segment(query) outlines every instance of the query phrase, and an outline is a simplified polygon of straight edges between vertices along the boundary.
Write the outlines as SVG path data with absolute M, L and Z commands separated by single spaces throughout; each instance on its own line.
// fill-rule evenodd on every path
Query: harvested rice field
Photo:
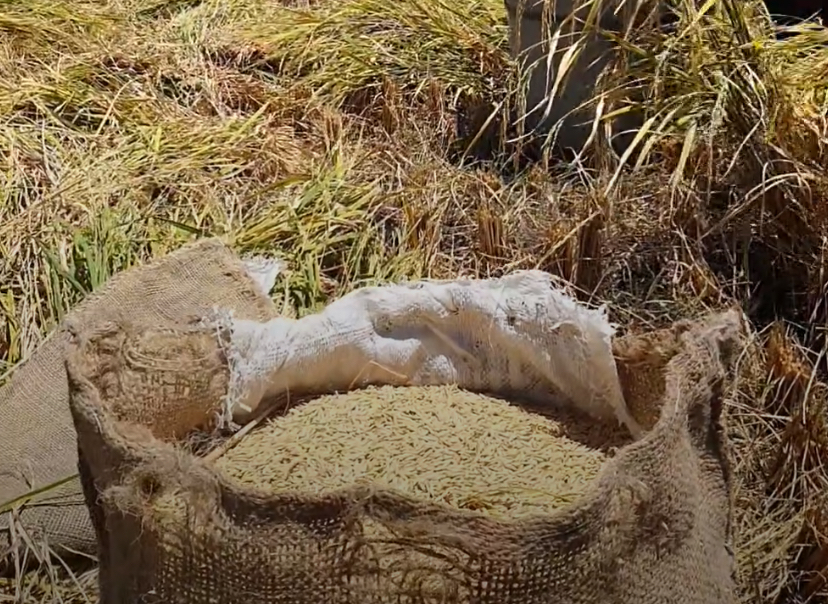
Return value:
M 778 33 L 763 3 L 755 0 L 672 1 L 676 16 L 669 28 L 641 32 L 625 43 L 630 60 L 608 80 L 631 92 L 618 108 L 597 97 L 596 112 L 638 110 L 645 119 L 637 144 L 621 157 L 599 136 L 585 156 L 563 160 L 549 155 L 530 165 L 509 128 L 516 88 L 504 2 L 499 0 L 20 0 L 0 2 L 0 380 L 4 384 L 74 307 L 100 289 L 112 276 L 209 235 L 223 237 L 236 252 L 275 255 L 287 264 L 271 297 L 284 313 L 300 317 L 363 285 L 424 278 L 487 277 L 522 268 L 548 270 L 586 304 L 605 303 L 622 332 L 637 334 L 739 303 L 754 327 L 753 347 L 725 409 L 733 472 L 733 543 L 742 604 L 799 604 L 828 601 L 828 389 L 828 276 L 828 30 L 813 20 Z M 28 490 L 23 497 L 0 495 L 0 514 L 12 528 L 9 551 L 0 549 L 0 604 L 97 602 L 94 550 L 71 556 L 40 536 L 22 531 L 19 515 L 61 486 L 30 481 L 28 461 L 0 457 L 0 475 L 22 476 Z M 320 490 L 383 471 L 389 483 L 408 490 L 402 472 L 359 457 L 358 442 L 344 452 L 353 468 L 340 477 L 345 463 L 309 442 L 293 443 L 317 462 L 263 468 L 259 459 L 241 460 L 247 447 L 273 445 L 273 460 L 289 456 L 289 440 L 280 428 L 305 413 L 325 415 L 316 401 L 254 433 L 217 463 L 227 469 L 239 459 L 240 481 L 297 485 L 314 475 Z M 418 495 L 472 508 L 479 500 L 423 484 Z M 518 412 L 495 401 L 477 402 L 507 418 Z M 327 413 L 345 415 L 351 400 L 334 397 Z M 531 475 L 531 463 L 510 483 L 525 489 Z M 429 451 L 433 463 L 445 463 L 446 449 Z M 475 137 L 482 121 L 499 132 Z M 577 488 L 557 479 L 561 494 Z M 490 488 L 484 472 L 475 488 Z M 533 434 L 528 447 L 551 435 Z M 605 452 L 588 452 L 594 466 Z M 458 434 L 441 437 L 461 447 Z
M 588 417 L 552 409 L 541 415 L 507 401 L 450 387 L 381 387 L 319 397 L 258 428 L 216 461 L 218 468 L 243 484 L 259 489 L 319 494 L 361 483 L 388 488 L 425 500 L 505 518 L 514 518 L 555 511 L 582 495 L 613 449 L 628 441 L 623 428 L 602 424 Z

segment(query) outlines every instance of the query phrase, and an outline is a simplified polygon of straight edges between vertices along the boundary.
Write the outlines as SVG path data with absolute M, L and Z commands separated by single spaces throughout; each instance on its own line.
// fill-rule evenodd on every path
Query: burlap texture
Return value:
M 225 394 L 228 373 L 220 344 L 208 334 L 191 329 L 150 334 L 127 324 L 109 324 L 79 335 L 67 363 L 84 489 L 97 532 L 100 560 L 101 603 L 250 604 L 284 602 L 294 604 L 359 604 L 413 602 L 458 602 L 482 604 L 722 604 L 734 602 L 734 563 L 730 550 L 730 477 L 720 416 L 729 368 L 739 336 L 731 315 L 705 321 L 680 335 L 682 345 L 657 378 L 664 382 L 660 419 L 643 439 L 624 448 L 606 465 L 585 496 L 559 513 L 518 522 L 506 522 L 417 501 L 388 491 L 359 487 L 324 496 L 256 492 L 242 488 L 172 442 L 165 414 L 185 418 L 191 405 L 199 416 Z M 180 342 L 174 351 L 155 344 L 156 339 Z
M 52 333 L 27 361 L 16 369 L 9 383 L 0 390 L 0 502 L 7 502 L 77 473 L 77 440 L 70 412 L 64 353 L 70 338 L 67 325 L 82 330 L 96 322 L 128 318 L 137 328 L 147 329 L 176 324 L 209 312 L 215 305 L 233 310 L 241 318 L 265 320 L 276 315 L 275 307 L 257 288 L 234 253 L 216 239 L 206 239 L 184 247 L 158 260 L 113 277 L 101 291 L 91 296 L 70 313 L 59 329 Z M 23 527 L 38 539 L 45 536 L 53 549 L 95 552 L 95 536 L 83 498 L 80 482 L 75 479 L 37 500 L 37 507 L 24 508 L 20 516 Z M 0 518 L 0 560 L 9 546 L 8 515 Z

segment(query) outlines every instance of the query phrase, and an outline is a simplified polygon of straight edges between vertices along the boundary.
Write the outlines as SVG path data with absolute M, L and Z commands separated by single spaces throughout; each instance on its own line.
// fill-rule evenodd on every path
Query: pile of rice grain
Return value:
M 621 427 L 609 426 L 583 416 L 554 410 L 554 415 L 534 413 L 503 400 L 450 387 L 378 387 L 317 398 L 258 428 L 215 462 L 219 469 L 242 483 L 274 492 L 292 490 L 316 494 L 360 483 L 388 487 L 432 502 L 441 502 L 457 508 L 479 510 L 493 516 L 513 518 L 559 509 L 580 496 L 597 474 L 612 448 L 625 444 L 627 436 Z

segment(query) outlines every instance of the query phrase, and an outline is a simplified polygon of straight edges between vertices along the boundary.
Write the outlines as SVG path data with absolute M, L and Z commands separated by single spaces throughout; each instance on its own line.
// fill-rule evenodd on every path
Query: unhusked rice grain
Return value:
M 548 410 L 542 414 L 491 396 L 473 393 L 450 386 L 380 387 L 318 397 L 259 427 L 216 461 L 217 468 L 244 484 L 274 492 L 297 490 L 311 495 L 357 484 L 371 484 L 394 489 L 415 497 L 463 509 L 478 510 L 497 517 L 515 518 L 559 509 L 581 495 L 599 471 L 612 448 L 626 444 L 625 430 L 570 412 Z

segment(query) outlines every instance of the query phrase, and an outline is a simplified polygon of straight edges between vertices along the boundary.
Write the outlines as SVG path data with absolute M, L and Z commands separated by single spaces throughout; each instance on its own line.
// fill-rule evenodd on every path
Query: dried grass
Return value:
M 247 485 L 273 492 L 293 490 L 318 494 L 357 484 L 371 484 L 397 490 L 418 498 L 443 503 L 457 508 L 483 511 L 492 515 L 513 518 L 552 511 L 564 506 L 582 494 L 602 466 L 610 449 L 626 444 L 625 432 L 619 427 L 604 425 L 568 412 L 550 410 L 543 417 L 506 401 L 449 387 L 382 387 L 320 397 L 294 409 L 254 431 L 216 461 L 218 468 Z
M 504 11 L 500 0 L 451 3 L 444 0 L 275 2 L 262 0 L 23 0 L 0 5 L 0 370 L 10 370 L 31 352 L 68 309 L 115 273 L 205 234 L 225 235 L 239 251 L 265 250 L 283 255 L 291 268 L 278 288 L 299 315 L 363 284 L 426 276 L 489 275 L 516 268 L 543 268 L 567 279 L 585 302 L 608 301 L 614 318 L 635 333 L 739 301 L 760 331 L 728 419 L 737 465 L 738 543 L 744 601 L 780 604 L 828 597 L 824 488 L 828 430 L 824 425 L 826 251 L 828 247 L 828 119 L 828 34 L 821 26 L 798 26 L 799 35 L 777 41 L 760 3 L 729 0 L 704 3 L 677 1 L 679 17 L 674 32 L 643 34 L 626 42 L 631 54 L 626 80 L 637 85 L 638 105 L 648 119 L 643 137 L 627 157 L 615 158 L 600 139 L 587 161 L 515 171 L 517 151 L 485 135 L 481 146 L 503 154 L 491 163 L 463 154 L 477 129 L 460 136 L 454 127 L 478 115 L 504 127 L 513 100 Z M 59 577 L 47 544 L 17 535 L 21 558 L 40 560 L 37 577 Z M 0 588 L 0 597 L 20 602 L 29 578 L 11 564 L 18 580 Z M 71 580 L 62 588 L 26 601 L 67 602 L 80 592 Z M 784 372 L 779 350 L 800 350 L 805 363 Z M 771 338 L 762 330 L 778 320 L 786 327 Z M 0 501 L 0 514 L 17 506 Z

